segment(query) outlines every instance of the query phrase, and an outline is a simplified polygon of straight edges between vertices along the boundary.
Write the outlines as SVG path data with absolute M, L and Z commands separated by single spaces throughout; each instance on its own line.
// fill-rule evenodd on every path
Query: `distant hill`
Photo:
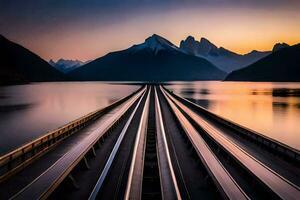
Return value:
M 91 80 L 95 81 L 99 80 L 112 81 L 160 81 L 183 80 L 219 80 L 225 77 L 226 73 L 221 70 L 205 59 L 184 53 L 173 44 L 167 40 L 155 34 L 154 35 L 146 39 L 144 43 L 137 45 L 135 45 L 125 50 L 110 53 L 70 72 L 69 75 L 76 80 Z
M 186 39 L 181 41 L 180 46 L 180 50 L 186 53 L 207 59 L 209 61 L 222 70 L 228 72 L 235 70 L 240 69 L 247 66 L 268 55 L 271 53 L 270 51 L 262 52 L 254 50 L 247 54 L 241 55 L 228 50 L 222 47 L 219 48 L 208 40 L 204 38 L 201 38 L 200 41 L 196 41 L 193 36 L 188 36 Z
M 72 60 L 60 59 L 55 62 L 51 59 L 49 62 L 50 65 L 54 67 L 58 70 L 64 73 L 68 73 L 73 70 L 91 61 L 87 61 L 85 62 L 78 60 Z
M 298 44 L 293 46 L 281 48 L 281 49 L 273 51 L 273 53 L 268 56 L 245 68 L 238 70 L 234 71 L 227 76 L 225 80 L 228 81 L 278 81 L 300 82 L 300 44 Z
M 276 43 L 273 48 L 272 51 L 273 52 L 280 50 L 287 47 L 291 47 L 287 44 L 285 43 Z
M 7 84 L 16 84 L 29 82 L 44 81 L 57 81 L 64 80 L 64 75 L 54 68 L 41 58 L 27 49 L 19 45 L 8 40 L 4 36 L 0 35 L 0 85 Z

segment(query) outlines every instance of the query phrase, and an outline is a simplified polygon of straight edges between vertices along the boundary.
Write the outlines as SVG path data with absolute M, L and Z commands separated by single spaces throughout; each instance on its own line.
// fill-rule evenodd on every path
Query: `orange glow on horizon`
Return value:
M 107 25 L 94 23 L 90 24 L 75 24 L 63 27 L 58 30 L 52 29 L 44 33 L 34 35 L 30 34 L 26 35 L 22 38 L 9 38 L 23 45 L 39 55 L 46 60 L 63 58 L 68 59 L 79 59 L 84 61 L 94 59 L 104 55 L 110 52 L 125 49 L 135 44 L 141 43 L 148 37 L 154 33 L 158 34 L 168 39 L 176 45 L 179 45 L 180 41 L 190 35 L 194 36 L 196 40 L 200 40 L 201 37 L 205 37 L 219 47 L 221 46 L 238 53 L 244 54 L 254 50 L 264 51 L 271 50 L 274 44 L 278 42 L 285 42 L 291 45 L 296 44 L 300 42 L 300 13 L 293 10 L 274 10 L 230 9 L 223 9 L 196 8 L 192 9 L 173 10 L 165 13 L 147 13 L 139 17 L 134 17 L 120 22 Z

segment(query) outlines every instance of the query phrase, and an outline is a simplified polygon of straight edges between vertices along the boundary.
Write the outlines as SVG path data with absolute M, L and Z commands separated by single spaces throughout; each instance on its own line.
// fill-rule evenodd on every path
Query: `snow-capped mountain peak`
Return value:
M 56 61 L 56 62 L 51 59 L 49 62 L 50 66 L 51 65 L 60 71 L 64 73 L 67 73 L 83 65 L 88 63 L 89 61 L 84 62 L 79 60 L 72 60 L 62 59 L 62 58 Z
M 135 49 L 139 49 L 150 48 L 156 55 L 159 51 L 164 50 L 179 51 L 178 47 L 173 44 L 169 41 L 162 37 L 156 34 L 153 34 L 153 35 L 147 38 L 144 43 L 143 43 L 139 45 L 135 45 L 134 47 Z

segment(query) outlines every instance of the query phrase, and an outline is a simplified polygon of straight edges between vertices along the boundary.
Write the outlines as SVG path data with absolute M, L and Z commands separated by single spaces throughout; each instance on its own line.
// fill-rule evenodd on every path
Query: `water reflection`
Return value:
M 265 83 L 237 82 L 221 82 L 209 81 L 207 82 L 173 82 L 166 87 L 177 93 L 194 100 L 199 104 L 220 115 L 236 122 L 242 125 L 250 128 L 291 146 L 300 150 L 300 129 L 298 129 L 298 124 L 300 121 L 300 83 L 273 83 L 269 82 Z
M 7 151 L 31 140 L 50 130 L 52 130 L 86 114 L 102 107 L 104 107 L 116 100 L 136 90 L 140 86 L 134 85 L 114 84 L 91 82 L 86 82 L 82 83 L 42 83 L 36 84 L 0 87 L 0 138 L 0 155 Z
M 298 89 L 291 88 L 293 89 L 287 88 L 273 88 L 272 93 L 273 96 L 278 97 L 300 97 L 300 89 L 296 88 Z
M 14 105 L 0 105 L 0 113 L 5 113 L 9 112 L 22 110 L 27 109 L 28 109 L 34 106 L 34 104 L 18 104 Z

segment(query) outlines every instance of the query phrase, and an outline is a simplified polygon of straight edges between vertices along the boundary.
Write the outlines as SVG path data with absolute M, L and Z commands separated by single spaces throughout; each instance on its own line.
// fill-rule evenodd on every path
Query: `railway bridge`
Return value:
M 189 100 L 171 92 L 161 85 L 143 85 L 140 89 L 102 109 L 93 112 L 44 135 L 0 157 L 0 199 L 152 199 L 300 199 L 300 152 L 288 146 L 217 115 Z

